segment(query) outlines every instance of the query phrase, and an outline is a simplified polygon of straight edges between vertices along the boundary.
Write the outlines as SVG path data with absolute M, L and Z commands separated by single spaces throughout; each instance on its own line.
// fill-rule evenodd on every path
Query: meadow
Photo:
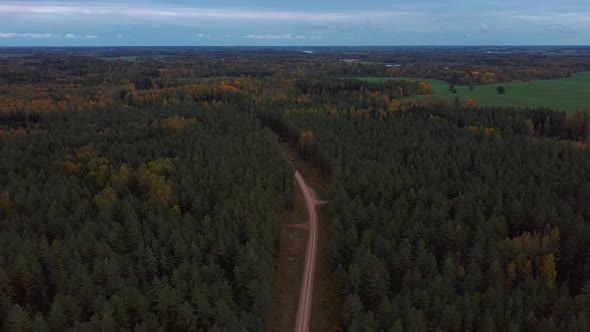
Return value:
M 456 86 L 457 94 L 450 93 L 448 83 L 440 80 L 423 80 L 432 85 L 435 95 L 450 98 L 458 97 L 462 99 L 476 98 L 482 106 L 509 106 L 532 107 L 544 107 L 569 112 L 590 110 L 590 72 L 575 73 L 571 78 L 508 83 L 502 84 L 506 89 L 506 93 L 502 95 L 497 94 L 496 89 L 498 85 L 485 85 L 475 86 L 473 91 L 470 91 L 468 86 Z M 376 82 L 386 80 L 416 80 L 416 79 L 396 77 L 392 78 L 380 77 L 367 77 L 362 79 Z M 404 100 L 413 100 L 425 96 L 412 96 Z

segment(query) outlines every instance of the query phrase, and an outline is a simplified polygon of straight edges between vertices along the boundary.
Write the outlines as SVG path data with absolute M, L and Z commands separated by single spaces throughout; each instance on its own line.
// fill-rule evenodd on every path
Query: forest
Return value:
M 262 112 L 269 123 L 299 146 L 300 152 L 334 182 L 330 201 L 331 223 L 329 254 L 337 290 L 343 299 L 340 324 L 347 331 L 424 331 L 440 329 L 446 331 L 476 330 L 481 331 L 587 331 L 590 327 L 590 233 L 588 201 L 590 197 L 590 158 L 588 145 L 553 138 L 560 137 L 578 138 L 571 128 L 566 129 L 565 114 L 548 111 L 530 111 L 496 108 L 477 109 L 442 104 L 413 107 L 385 119 L 345 110 L 334 113 L 318 111 L 277 113 L 272 106 Z
M 263 313 L 269 309 L 272 285 L 267 276 L 273 274 L 278 212 L 291 203 L 293 173 L 276 142 L 275 136 L 251 115 L 227 105 L 162 110 L 151 109 L 87 111 L 52 121 L 43 128 L 30 129 L 26 134 L 0 139 L 0 182 L 2 186 L 0 209 L 0 316 L 8 331 L 121 330 L 211 330 L 261 329 Z
M 427 78 L 439 78 L 460 86 L 564 77 L 587 69 L 587 49 L 387 48 L 314 48 L 309 53 L 287 48 L 74 48 L 70 49 L 9 49 L 2 52 L 31 55 L 0 60 L 0 331 L 154 331 L 263 330 L 270 310 L 282 212 L 295 206 L 294 169 L 282 145 L 289 144 L 328 189 L 326 220 L 329 240 L 327 254 L 340 318 L 332 324 L 343 331 L 590 331 L 590 118 L 586 112 L 565 113 L 544 108 L 480 107 L 477 100 L 435 98 Z M 358 77 L 411 77 L 415 80 L 366 81 Z M 404 98 L 419 95 L 424 97 L 410 101 Z

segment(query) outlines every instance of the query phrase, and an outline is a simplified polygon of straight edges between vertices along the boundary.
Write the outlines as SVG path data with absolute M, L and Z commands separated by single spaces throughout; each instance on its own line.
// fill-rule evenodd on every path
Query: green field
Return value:
M 424 80 L 432 85 L 436 96 L 449 97 L 453 98 L 456 96 L 462 99 L 476 98 L 482 106 L 501 106 L 544 107 L 571 112 L 579 110 L 590 111 L 590 72 L 576 73 L 570 78 L 509 83 L 503 84 L 506 89 L 506 95 L 499 95 L 495 92 L 498 85 L 486 85 L 476 86 L 474 91 L 469 91 L 469 86 L 456 86 L 458 93 L 453 95 L 448 89 L 449 83 L 438 80 Z M 417 79 L 368 77 L 363 79 L 375 82 L 392 79 L 397 80 L 405 79 L 412 80 Z M 405 100 L 413 100 L 424 96 L 413 96 Z

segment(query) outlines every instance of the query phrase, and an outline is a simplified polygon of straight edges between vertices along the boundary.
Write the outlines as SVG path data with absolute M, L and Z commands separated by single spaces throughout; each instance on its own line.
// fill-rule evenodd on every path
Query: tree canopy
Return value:
M 52 331 L 128 329 L 134 330 L 262 329 L 262 315 L 269 310 L 271 296 L 278 213 L 291 201 L 292 171 L 276 142 L 275 136 L 250 115 L 227 106 L 207 107 L 197 106 L 167 110 L 156 109 L 88 111 L 49 123 L 45 129 L 31 130 L 27 135 L 0 140 L 0 180 L 3 190 L 0 200 L 0 263 L 0 318 L 6 330 L 28 330 L 40 325 Z

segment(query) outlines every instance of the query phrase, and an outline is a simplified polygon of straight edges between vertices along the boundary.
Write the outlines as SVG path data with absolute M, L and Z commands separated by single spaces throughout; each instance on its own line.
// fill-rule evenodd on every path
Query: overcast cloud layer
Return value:
M 198 1 L 107 1 L 0 1 L 0 46 L 83 46 L 106 45 L 317 45 L 590 45 L 590 1 L 572 0 L 559 1 L 539 0 L 488 0 L 453 1 L 433 0 L 403 1 L 380 0 L 352 1 L 347 0 L 283 1 L 258 0 Z

